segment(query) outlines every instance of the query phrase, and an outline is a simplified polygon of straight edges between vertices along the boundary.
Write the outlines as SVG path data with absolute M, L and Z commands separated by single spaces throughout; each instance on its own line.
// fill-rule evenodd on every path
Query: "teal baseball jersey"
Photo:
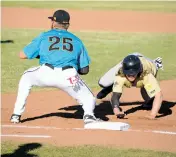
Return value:
M 39 36 L 32 40 L 33 41 L 26 46 L 25 46 L 23 50 L 26 55 L 28 59 L 32 59 L 38 57 L 36 56 L 40 55 L 40 59 L 39 61 L 40 65 L 47 63 L 50 64 L 55 67 L 73 66 L 77 70 L 84 67 L 88 66 L 90 63 L 90 58 L 86 49 L 84 45 L 80 39 L 71 33 L 65 30 L 57 29 L 53 29 L 46 32 L 41 33 Z

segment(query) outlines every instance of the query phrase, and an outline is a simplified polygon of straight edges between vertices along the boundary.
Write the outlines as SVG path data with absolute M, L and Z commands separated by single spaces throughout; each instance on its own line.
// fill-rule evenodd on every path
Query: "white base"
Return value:
M 130 126 L 128 123 L 118 122 L 97 122 L 93 123 L 85 124 L 84 127 L 86 129 L 98 129 L 113 130 L 125 131 L 127 130 L 131 127 Z

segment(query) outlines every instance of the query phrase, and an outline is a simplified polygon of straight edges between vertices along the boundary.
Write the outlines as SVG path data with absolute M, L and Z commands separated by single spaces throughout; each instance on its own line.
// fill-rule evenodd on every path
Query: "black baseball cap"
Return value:
M 53 16 L 49 17 L 48 18 L 59 23 L 64 24 L 69 24 L 70 18 L 70 16 L 68 12 L 64 10 L 58 10 L 54 12 Z

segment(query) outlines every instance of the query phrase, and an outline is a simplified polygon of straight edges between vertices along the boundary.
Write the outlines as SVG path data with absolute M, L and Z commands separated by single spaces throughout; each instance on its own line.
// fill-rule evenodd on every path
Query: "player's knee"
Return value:
M 108 84 L 106 83 L 107 82 L 102 79 L 99 79 L 98 83 L 100 87 L 104 88 L 108 87 Z

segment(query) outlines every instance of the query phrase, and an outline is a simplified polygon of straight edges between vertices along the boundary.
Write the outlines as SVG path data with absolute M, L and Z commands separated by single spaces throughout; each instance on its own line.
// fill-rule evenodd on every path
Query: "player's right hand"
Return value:
M 119 109 L 121 108 L 114 108 L 113 110 L 114 114 L 118 117 L 116 118 L 123 119 L 125 117 L 125 113 L 124 112 Z

